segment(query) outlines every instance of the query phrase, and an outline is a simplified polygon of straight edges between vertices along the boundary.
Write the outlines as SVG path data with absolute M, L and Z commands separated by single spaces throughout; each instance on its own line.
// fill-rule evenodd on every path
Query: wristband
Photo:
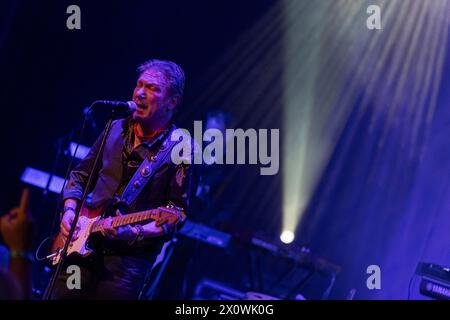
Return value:
M 65 213 L 67 211 L 73 211 L 75 213 L 76 212 L 75 208 L 67 206 L 66 208 L 66 205 L 63 209 L 63 213 Z
M 60 214 L 60 219 L 62 219 L 64 214 L 68 211 L 73 211 L 75 214 L 76 212 L 75 208 L 67 206 L 64 206 L 64 207 Z

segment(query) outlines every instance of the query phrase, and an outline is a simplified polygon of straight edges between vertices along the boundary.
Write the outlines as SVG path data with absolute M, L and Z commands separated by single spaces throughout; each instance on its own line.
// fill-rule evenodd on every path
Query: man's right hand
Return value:
M 72 210 L 67 210 L 64 214 L 60 225 L 61 233 L 65 240 L 68 237 L 72 223 L 73 223 L 75 216 L 75 212 Z M 76 240 L 78 237 L 78 232 L 80 228 L 80 225 L 78 220 L 77 224 L 72 240 Z

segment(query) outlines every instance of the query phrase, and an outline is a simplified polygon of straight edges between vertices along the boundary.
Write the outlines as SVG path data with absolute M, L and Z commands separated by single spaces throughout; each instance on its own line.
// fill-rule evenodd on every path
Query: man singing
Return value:
M 146 158 L 154 162 L 170 140 L 170 133 L 174 130 L 173 117 L 183 95 L 185 77 L 182 69 L 176 64 L 170 61 L 150 60 L 138 67 L 139 76 L 133 94 L 133 101 L 138 105 L 132 116 L 114 122 L 98 166 L 93 172 L 95 180 L 84 205 L 92 209 L 108 206 L 123 193 L 135 173 Z M 138 224 L 115 228 L 107 224 L 102 229 L 101 250 L 97 250 L 94 261 L 80 262 L 81 274 L 81 289 L 68 290 L 66 282 L 67 276 L 64 267 L 58 278 L 52 298 L 61 299 L 73 298 L 80 299 L 137 299 L 142 287 L 146 276 L 162 246 L 177 226 L 166 225 L 158 228 L 154 222 Z M 126 212 L 133 212 L 151 209 L 172 204 L 186 212 L 189 192 L 190 171 L 188 165 L 183 164 L 175 165 L 169 156 L 153 175 L 129 206 Z M 93 165 L 96 154 L 100 147 L 101 135 L 89 153 L 71 173 L 69 182 L 63 193 L 64 201 L 63 217 L 61 223 L 61 235 L 67 237 L 85 186 Z M 74 239 L 78 236 L 75 232 Z

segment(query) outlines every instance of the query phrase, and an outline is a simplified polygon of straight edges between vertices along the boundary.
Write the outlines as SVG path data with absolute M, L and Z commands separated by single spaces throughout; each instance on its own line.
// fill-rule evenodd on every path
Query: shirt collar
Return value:
M 173 129 L 175 125 L 171 124 L 168 128 L 162 131 L 158 134 L 156 135 L 150 140 L 142 142 L 140 145 L 144 145 L 150 148 L 158 142 L 160 142 L 166 137 L 167 133 Z M 134 132 L 134 126 L 136 122 L 131 116 L 128 121 L 128 125 L 126 128 L 126 132 L 124 131 L 125 136 L 126 135 L 127 139 L 127 143 L 131 146 L 132 136 L 133 138 Z

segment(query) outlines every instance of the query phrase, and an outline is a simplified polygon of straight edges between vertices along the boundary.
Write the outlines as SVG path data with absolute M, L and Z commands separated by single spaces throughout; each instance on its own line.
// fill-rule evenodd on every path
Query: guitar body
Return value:
M 78 222 L 80 226 L 78 233 L 78 238 L 70 243 L 67 252 L 67 256 L 76 255 L 80 256 L 84 258 L 87 257 L 93 253 L 93 250 L 89 249 L 87 246 L 91 228 L 94 222 L 100 220 L 103 209 L 102 207 L 93 210 L 83 206 L 80 211 Z M 64 247 L 65 243 L 65 239 L 59 231 L 51 248 L 51 252 L 57 253 L 52 259 L 52 264 L 55 265 L 59 262 L 61 257 L 59 253 Z

